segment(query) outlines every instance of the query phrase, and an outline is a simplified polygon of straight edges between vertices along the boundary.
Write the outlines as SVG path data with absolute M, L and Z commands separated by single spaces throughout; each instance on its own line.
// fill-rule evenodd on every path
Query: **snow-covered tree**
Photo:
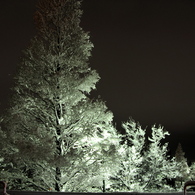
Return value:
M 176 177 L 178 173 L 175 169 L 176 165 L 174 158 L 171 159 L 168 155 L 168 143 L 162 143 L 162 140 L 165 139 L 165 136 L 170 134 L 168 132 L 164 130 L 162 126 L 156 127 L 155 124 L 152 128 L 152 132 L 151 137 L 148 137 L 149 142 L 148 148 L 145 152 L 144 157 L 142 177 L 142 182 L 146 184 L 145 185 L 144 190 L 147 191 L 159 190 L 163 191 L 163 190 L 167 191 L 171 188 L 167 185 L 166 179 L 171 179 Z
M 176 178 L 178 175 L 177 162 L 176 164 L 175 158 L 168 157 L 168 143 L 163 143 L 165 137 L 170 134 L 160 126 L 159 127 L 153 126 L 151 129 L 151 136 L 148 137 L 148 142 L 146 139 L 146 135 L 150 132 L 146 133 L 146 129 L 142 129 L 139 123 L 137 123 L 133 120 L 131 118 L 128 122 L 121 124 L 125 131 L 123 136 L 121 136 L 123 141 L 122 142 L 119 150 L 120 156 L 120 167 L 118 173 L 112 176 L 113 186 L 113 191 L 126 191 L 130 192 L 135 191 L 139 192 L 154 191 L 158 190 L 158 192 L 169 191 L 174 189 L 168 185 L 167 180 Z
M 177 168 L 179 172 L 179 176 L 178 174 L 176 181 L 177 188 L 182 188 L 184 183 L 185 182 L 189 180 L 190 178 L 190 169 L 187 162 L 187 158 L 185 158 L 185 153 L 182 148 L 181 143 L 179 143 L 176 150 L 175 154 L 175 158 L 177 163 Z
M 122 123 L 122 126 L 125 131 L 123 136 L 122 137 L 123 142 L 119 151 L 120 155 L 120 162 L 121 160 L 120 168 L 117 174 L 113 179 L 114 182 L 113 187 L 115 190 L 124 191 L 142 191 L 142 187 L 140 181 L 141 175 L 141 168 L 143 160 L 143 156 L 142 155 L 145 143 L 145 130 L 142 129 L 140 125 L 130 118 L 128 122 L 126 122 Z
M 194 181 L 195 179 L 195 162 L 192 162 L 190 166 L 190 171 L 189 175 L 190 175 L 189 179 Z
M 1 128 L 2 134 L 6 143 L 2 147 L 1 154 L 7 177 L 10 182 L 12 188 L 18 189 L 33 190 L 78 191 L 91 191 L 96 188 L 109 177 L 111 164 L 114 166 L 114 156 L 118 142 L 118 137 L 112 123 L 113 116 L 101 99 L 91 100 L 89 94 L 95 87 L 100 78 L 96 71 L 90 68 L 88 62 L 93 45 L 89 40 L 89 35 L 83 31 L 79 25 L 82 12 L 80 9 L 80 1 L 74 0 L 40 0 L 37 7 L 37 11 L 35 15 L 35 21 L 38 33 L 36 37 L 31 40 L 31 44 L 24 52 L 22 59 L 21 65 L 15 78 L 15 85 L 13 89 L 14 94 L 6 116 L 4 116 L 1 122 Z M 7 149 L 8 145 L 12 149 Z

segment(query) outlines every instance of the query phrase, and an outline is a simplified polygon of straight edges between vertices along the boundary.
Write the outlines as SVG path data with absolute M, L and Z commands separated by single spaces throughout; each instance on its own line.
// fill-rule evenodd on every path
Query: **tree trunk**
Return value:
M 102 190 L 104 194 L 106 192 L 105 183 L 105 179 L 103 179 L 103 183 Z
M 56 178 L 55 189 L 56 191 L 60 192 L 60 183 L 61 171 L 59 167 L 56 167 L 56 176 L 55 180 Z

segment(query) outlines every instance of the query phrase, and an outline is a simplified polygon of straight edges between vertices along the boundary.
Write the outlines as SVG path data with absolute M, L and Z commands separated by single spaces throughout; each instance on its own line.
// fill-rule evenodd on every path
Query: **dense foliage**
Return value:
M 121 163 L 120 168 L 117 174 L 112 177 L 113 183 L 113 187 L 115 191 L 137 191 L 141 192 L 148 191 L 170 191 L 174 189 L 169 185 L 168 180 L 171 179 L 175 179 L 178 175 L 178 169 L 176 169 L 177 165 L 175 158 L 171 158 L 168 154 L 168 144 L 166 143 L 163 144 L 162 142 L 166 135 L 170 135 L 160 125 L 158 128 L 154 125 L 151 129 L 151 136 L 146 136 L 146 130 L 141 128 L 142 127 L 132 119 L 122 125 L 125 130 L 125 135 L 121 137 L 124 140 L 122 144 L 120 149 L 121 159 Z
M 3 144 L 3 148 L 4 154 L 9 154 L 3 157 L 7 172 L 5 176 L 9 176 L 11 172 L 12 182 L 10 185 L 14 188 L 29 190 L 46 190 L 50 189 L 58 191 L 84 191 L 101 186 L 104 179 L 106 180 L 111 161 L 113 164 L 116 148 L 118 143 L 117 139 L 116 131 L 112 124 L 113 115 L 107 108 L 104 102 L 99 99 L 90 99 L 88 94 L 94 89 L 99 77 L 96 71 L 91 69 L 88 64 L 88 60 L 91 54 L 92 44 L 89 40 L 88 34 L 84 32 L 79 25 L 81 13 L 80 6 L 80 2 L 75 0 L 41 0 L 38 4 L 38 9 L 35 15 L 35 21 L 37 26 L 38 34 L 31 42 L 30 46 L 25 50 L 22 60 L 21 65 L 15 78 L 14 95 L 6 117 L 2 118 L 1 125 L 3 132 L 1 136 L 7 137 L 4 140 L 9 143 Z M 11 168 L 8 168 L 8 162 L 11 162 Z M 108 163 L 104 157 L 111 159 Z
M 195 177 L 195 165 L 188 169 L 186 160 L 181 150 L 177 152 L 176 159 L 168 156 L 168 144 L 162 142 L 168 134 L 162 127 L 153 126 L 150 132 L 131 119 L 122 124 L 125 134 L 118 134 L 113 124 L 113 115 L 107 108 L 104 102 L 100 99 L 90 99 L 90 92 L 96 88 L 96 84 L 100 78 L 96 71 L 91 69 L 88 63 L 93 45 L 89 40 L 89 35 L 79 26 L 82 12 L 80 8 L 80 1 L 74 0 L 39 0 L 35 17 L 35 21 L 38 33 L 31 41 L 30 45 L 24 52 L 15 80 L 11 102 L 6 114 L 0 118 L 0 156 L 1 180 L 8 180 L 10 189 L 24 190 L 80 192 L 109 191 L 166 191 L 176 189 L 177 185 L 170 185 L 169 180 L 183 182 L 187 179 Z

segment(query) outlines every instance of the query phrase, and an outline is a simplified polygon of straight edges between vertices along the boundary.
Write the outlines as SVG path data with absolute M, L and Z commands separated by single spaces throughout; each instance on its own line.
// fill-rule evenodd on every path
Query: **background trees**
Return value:
M 8 169 L 7 172 L 15 170 L 19 176 L 15 178 L 8 177 L 13 188 L 40 190 L 45 190 L 52 189 L 58 191 L 87 191 L 91 188 L 97 187 L 93 180 L 98 178 L 102 181 L 106 174 L 106 170 L 108 163 L 104 158 L 112 158 L 115 152 L 115 148 L 118 142 L 115 129 L 112 124 L 112 114 L 100 99 L 92 100 L 89 97 L 91 90 L 95 89 L 96 84 L 100 78 L 96 71 L 91 69 L 88 64 L 88 60 L 91 54 L 92 44 L 89 40 L 88 34 L 84 32 L 79 25 L 81 16 L 80 1 L 72 0 L 40 0 L 38 4 L 38 9 L 35 15 L 35 20 L 38 32 L 38 35 L 32 40 L 30 45 L 24 52 L 21 65 L 15 78 L 15 85 L 13 89 L 14 93 L 11 104 L 6 117 L 4 117 L 1 123 L 2 130 L 5 132 L 6 140 L 14 150 L 12 154 L 10 151 L 8 156 L 3 156 L 5 165 L 8 159 L 12 159 L 12 169 Z
M 120 166 L 119 170 L 113 179 L 114 183 L 113 188 L 120 191 L 142 191 L 141 177 L 143 158 L 143 152 L 145 144 L 145 130 L 142 129 L 140 125 L 130 118 L 129 121 L 122 124 L 122 128 L 123 127 L 125 131 L 123 136 L 122 137 L 123 143 L 121 144 L 119 152 L 121 161 L 120 162 Z
M 154 125 L 151 130 L 151 136 L 147 138 L 150 142 L 147 149 L 144 154 L 143 169 L 143 180 L 146 185 L 144 186 L 144 190 L 150 191 L 152 190 L 156 191 L 159 187 L 162 190 L 168 191 L 171 189 L 170 188 L 167 184 L 167 179 L 177 178 L 176 177 L 178 173 L 176 167 L 175 159 L 168 156 L 168 143 L 162 143 L 163 139 L 165 139 L 165 135 L 166 136 L 170 134 L 161 127 L 161 126 L 157 127 Z
M 193 180 L 195 180 L 195 162 L 193 162 L 190 167 L 190 173 L 189 174 L 190 178 L 188 179 Z
M 185 157 L 185 154 L 182 148 L 181 143 L 179 143 L 176 150 L 175 155 L 175 160 L 176 158 L 177 165 L 176 167 L 179 173 L 176 179 L 176 182 L 177 188 L 182 188 L 184 183 L 185 182 L 189 180 L 190 178 L 190 169 L 188 165 L 187 160 Z M 192 166 L 193 168 L 193 163 Z
M 168 180 L 176 178 L 178 176 L 178 172 L 177 165 L 174 158 L 168 157 L 168 143 L 163 143 L 163 139 L 170 134 L 160 126 L 158 127 L 154 126 L 151 128 L 151 132 L 141 128 L 140 124 L 135 122 L 135 121 L 131 119 L 127 122 L 122 124 L 125 131 L 122 137 L 122 141 L 119 152 L 121 156 L 120 166 L 119 170 L 116 175 L 113 176 L 113 189 L 117 191 L 137 191 L 141 192 L 146 191 L 170 191 L 174 189 L 168 184 Z

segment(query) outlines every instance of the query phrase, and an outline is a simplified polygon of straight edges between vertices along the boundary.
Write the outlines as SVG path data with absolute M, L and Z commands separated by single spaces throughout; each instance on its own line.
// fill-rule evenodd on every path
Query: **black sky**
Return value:
M 97 86 L 97 92 L 107 103 L 108 108 L 112 111 L 115 117 L 115 122 L 119 125 L 121 121 L 127 121 L 130 116 L 140 123 L 143 127 L 155 124 L 161 124 L 172 134 L 167 139 L 170 143 L 171 148 L 173 152 L 180 141 L 187 156 L 191 160 L 195 159 L 195 154 L 192 149 L 195 149 L 195 117 L 194 113 L 195 107 L 195 54 L 195 0 L 84 0 L 82 6 L 84 13 L 82 19 L 81 25 L 85 31 L 89 31 L 94 47 L 90 61 L 90 65 L 99 72 L 101 79 Z M 13 75 L 21 55 L 21 50 L 26 48 L 30 40 L 36 33 L 33 22 L 33 13 L 35 9 L 36 0 L 5 0 L 0 3 L 0 22 L 1 26 L 0 37 L 0 85 L 1 91 L 0 95 L 1 109 L 1 114 L 6 104 Z

